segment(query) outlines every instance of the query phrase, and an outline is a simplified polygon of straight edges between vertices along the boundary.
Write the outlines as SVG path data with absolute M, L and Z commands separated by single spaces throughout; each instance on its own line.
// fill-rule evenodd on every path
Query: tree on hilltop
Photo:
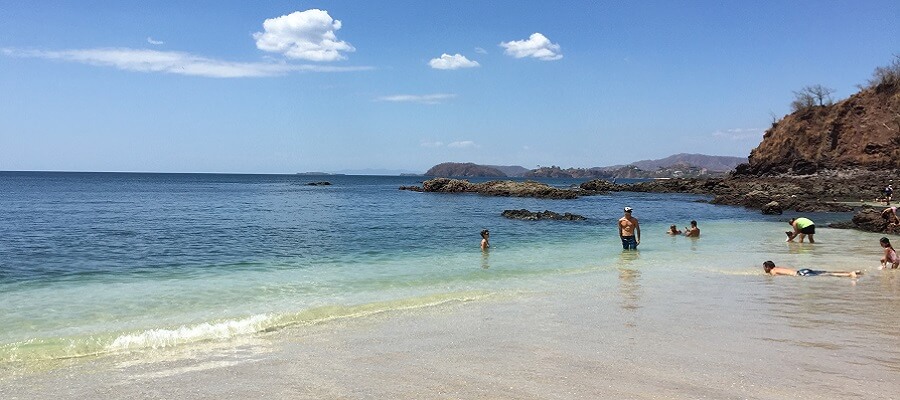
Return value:
M 799 91 L 794 91 L 795 99 L 791 104 L 792 111 L 800 111 L 809 109 L 815 106 L 824 106 L 833 104 L 833 100 L 831 96 L 836 90 L 818 84 L 804 87 Z

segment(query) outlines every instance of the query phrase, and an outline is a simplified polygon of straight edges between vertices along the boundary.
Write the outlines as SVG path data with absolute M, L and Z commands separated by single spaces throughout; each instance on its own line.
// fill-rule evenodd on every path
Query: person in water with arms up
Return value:
M 641 234 L 638 219 L 632 217 L 632 207 L 624 207 L 624 216 L 618 220 L 618 225 L 617 223 L 620 238 L 624 249 L 636 250 L 637 247 L 640 243 Z

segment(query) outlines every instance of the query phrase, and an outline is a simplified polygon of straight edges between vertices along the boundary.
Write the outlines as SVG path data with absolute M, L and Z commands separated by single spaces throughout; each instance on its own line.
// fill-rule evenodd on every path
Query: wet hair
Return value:
M 793 224 L 796 219 L 797 218 L 791 218 L 789 222 L 787 223 L 792 224 Z
M 892 246 L 888 238 L 887 237 L 883 237 L 880 239 L 880 243 L 887 245 L 888 247 L 892 247 Z
M 774 267 L 775 269 L 775 265 L 773 261 L 765 261 L 763 264 L 764 269 L 766 273 L 770 273 L 770 272 Z
M 670 228 L 671 231 L 673 231 L 677 230 L 677 226 L 675 225 L 671 225 Z
M 483 238 L 490 234 L 488 229 L 483 229 L 480 234 Z
M 696 220 L 692 220 L 691 222 L 690 220 L 690 224 L 693 226 L 696 226 L 697 225 L 697 221 Z

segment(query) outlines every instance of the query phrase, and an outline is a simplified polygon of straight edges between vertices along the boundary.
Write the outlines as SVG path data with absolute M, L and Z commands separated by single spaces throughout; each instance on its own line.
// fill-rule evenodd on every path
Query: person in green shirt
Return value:
M 794 238 L 799 237 L 799 242 L 803 243 L 805 236 L 809 235 L 809 242 L 814 244 L 815 225 L 813 221 L 804 217 L 797 218 L 792 218 L 788 223 L 793 227 L 793 231 L 786 232 L 788 237 L 787 241 L 792 242 Z

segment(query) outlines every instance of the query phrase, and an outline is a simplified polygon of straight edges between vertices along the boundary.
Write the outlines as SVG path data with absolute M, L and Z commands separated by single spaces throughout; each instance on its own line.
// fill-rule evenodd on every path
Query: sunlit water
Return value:
M 606 327 L 608 334 L 623 334 L 642 325 L 640 318 L 672 321 L 631 336 L 637 340 L 665 329 L 668 336 L 679 337 L 695 331 L 732 332 L 790 347 L 814 347 L 835 353 L 852 346 L 842 361 L 864 363 L 895 373 L 900 372 L 900 353 L 891 349 L 898 338 L 900 286 L 895 272 L 876 270 L 881 253 L 875 234 L 825 228 L 827 223 L 850 215 L 808 215 L 818 223 L 817 244 L 785 244 L 786 216 L 764 216 L 753 210 L 706 204 L 703 196 L 664 194 L 619 193 L 568 200 L 547 200 L 421 193 L 397 190 L 400 185 L 418 184 L 422 178 L 400 177 L 30 173 L 0 173 L 0 370 L 75 357 L 119 355 L 214 342 L 223 343 L 285 328 L 458 302 L 541 293 L 596 293 L 620 309 L 626 325 Z M 835 270 L 863 269 L 862 279 L 767 277 L 762 274 L 761 262 L 771 259 L 779 265 Z M 643 239 L 638 252 L 622 252 L 614 224 L 626 204 L 641 221 Z M 578 213 L 588 221 L 515 221 L 499 216 L 503 210 L 520 208 Z M 699 240 L 665 235 L 670 223 L 683 227 L 696 218 L 703 233 Z M 478 248 L 481 228 L 491 229 L 491 249 L 484 255 Z M 651 358 L 659 351 L 645 346 L 634 357 Z M 305 183 L 326 179 L 332 186 L 309 186 Z M 577 181 L 547 181 L 562 187 Z M 791 337 L 793 329 L 800 329 L 806 337 Z

